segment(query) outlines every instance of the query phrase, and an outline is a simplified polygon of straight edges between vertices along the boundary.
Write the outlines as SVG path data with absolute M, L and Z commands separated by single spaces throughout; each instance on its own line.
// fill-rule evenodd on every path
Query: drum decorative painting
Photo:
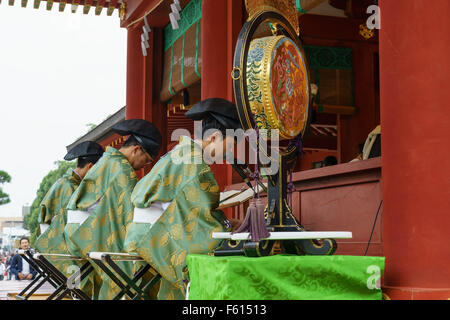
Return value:
M 261 129 L 278 129 L 282 138 L 291 139 L 302 133 L 307 121 L 309 101 L 309 82 L 307 69 L 303 55 L 294 41 L 284 36 L 271 36 L 253 40 L 250 45 L 247 63 L 247 79 L 248 101 L 257 126 Z
M 237 107 L 242 126 L 245 130 L 253 128 L 278 130 L 280 139 L 289 140 L 303 136 L 308 126 L 311 101 L 311 92 L 308 63 L 299 38 L 295 30 L 280 12 L 272 11 L 262 11 L 254 14 L 244 25 L 240 33 L 236 46 L 233 66 L 232 77 Z

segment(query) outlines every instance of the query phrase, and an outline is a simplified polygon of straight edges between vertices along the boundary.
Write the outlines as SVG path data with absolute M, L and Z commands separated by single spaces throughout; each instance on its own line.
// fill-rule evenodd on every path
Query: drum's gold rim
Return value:
M 264 109 L 267 112 L 269 124 L 274 127 L 273 129 L 278 129 L 279 133 L 282 138 L 288 138 L 284 134 L 279 121 L 275 113 L 273 101 L 272 97 L 271 78 L 272 53 L 279 40 L 283 39 L 286 36 L 274 36 L 270 42 L 268 46 L 268 52 L 265 52 L 264 61 L 264 71 L 263 88 L 264 106 L 268 106 L 268 110 Z

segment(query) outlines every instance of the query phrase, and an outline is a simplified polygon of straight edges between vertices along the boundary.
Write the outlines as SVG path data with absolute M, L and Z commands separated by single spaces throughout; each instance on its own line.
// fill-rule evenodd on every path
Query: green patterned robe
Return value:
M 67 210 L 89 211 L 91 215 L 81 224 L 67 224 L 65 230 L 66 237 L 70 239 L 69 249 L 71 253 L 86 257 L 87 252 L 123 252 L 127 225 L 132 221 L 133 207 L 130 199 L 133 189 L 137 182 L 137 174 L 125 156 L 117 150 L 108 146 L 102 157 L 93 168 L 91 168 L 70 200 Z M 94 298 L 105 299 L 111 299 L 119 289 L 109 278 L 105 273 L 92 262 L 95 269 L 94 284 Z M 132 263 L 119 263 L 128 274 L 132 276 Z
M 64 230 L 67 220 L 67 214 L 66 207 L 72 195 L 81 182 L 81 178 L 70 168 L 63 176 L 54 183 L 40 204 L 40 209 L 39 224 L 48 224 L 50 225 L 45 232 L 38 237 L 35 243 L 35 247 L 40 253 L 63 254 L 70 254 L 64 236 Z M 68 267 L 73 264 L 72 262 L 49 258 L 53 265 L 64 274 L 67 274 Z
M 215 209 L 219 204 L 220 194 L 218 185 L 210 168 L 203 160 L 201 147 L 187 137 L 181 137 L 180 142 L 173 150 L 160 159 L 150 172 L 136 185 L 131 198 L 134 205 L 139 208 L 148 208 L 154 202 L 171 203 L 158 219 L 150 228 L 150 224 L 131 223 L 128 228 L 126 244 L 127 251 L 136 252 L 161 274 L 162 278 L 158 295 L 158 299 L 185 299 L 186 285 L 183 280 L 183 272 L 186 265 L 186 256 L 193 253 L 206 254 L 211 252 L 219 245 L 219 241 L 211 238 L 212 233 L 226 231 L 225 225 L 229 225 L 223 212 Z

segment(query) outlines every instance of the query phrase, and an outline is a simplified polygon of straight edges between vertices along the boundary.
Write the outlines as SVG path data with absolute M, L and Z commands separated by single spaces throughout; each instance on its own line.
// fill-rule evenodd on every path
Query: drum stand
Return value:
M 332 236 L 336 238 L 351 238 L 351 232 L 309 232 L 296 220 L 288 204 L 287 197 L 287 177 L 289 170 L 293 168 L 297 155 L 297 148 L 294 146 L 279 154 L 279 169 L 277 173 L 268 176 L 268 204 L 265 210 L 266 222 L 267 228 L 271 234 L 269 238 L 256 242 L 249 240 L 233 240 L 233 238 L 241 238 L 238 233 L 234 236 L 229 233 L 217 233 L 214 238 L 224 239 L 220 247 L 214 251 L 214 255 L 219 256 L 242 255 L 253 257 L 267 256 L 272 254 L 273 248 L 275 241 L 280 241 L 282 252 L 290 254 L 305 255 L 331 255 L 337 250 L 337 244 L 334 239 L 324 238 L 320 241 L 316 238 L 320 233 L 324 236 Z M 307 235 L 311 233 L 311 238 Z

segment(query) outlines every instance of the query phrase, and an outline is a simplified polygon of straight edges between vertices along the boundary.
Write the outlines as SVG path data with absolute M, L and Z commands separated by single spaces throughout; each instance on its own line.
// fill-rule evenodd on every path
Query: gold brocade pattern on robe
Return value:
M 64 175 L 53 184 L 40 204 L 40 209 L 39 224 L 50 224 L 46 231 L 38 236 L 35 243 L 35 247 L 40 253 L 59 254 L 71 254 L 69 253 L 64 235 L 64 230 L 67 220 L 67 214 L 66 207 L 72 195 L 80 184 L 81 180 L 79 176 L 70 168 Z M 67 274 L 68 267 L 76 262 L 69 261 L 64 261 L 56 259 L 48 258 L 55 267 L 64 274 Z
M 132 221 L 133 213 L 133 207 L 130 198 L 137 181 L 136 173 L 127 159 L 122 153 L 108 146 L 101 159 L 90 170 L 70 200 L 66 210 L 77 210 L 90 212 L 89 217 L 81 224 L 67 224 L 65 231 L 66 237 L 70 239 L 69 249 L 72 254 L 86 257 L 87 252 L 123 252 L 127 225 Z M 100 299 L 110 299 L 119 289 L 100 268 L 93 263 L 95 269 L 94 284 L 95 295 Z M 132 272 L 132 264 L 123 262 L 118 262 L 123 270 L 131 276 Z M 97 287 L 101 282 L 101 288 Z
M 132 201 L 135 207 L 142 208 L 148 208 L 154 202 L 171 203 L 153 225 L 138 223 L 132 223 L 128 226 L 126 248 L 130 252 L 136 252 L 150 264 L 162 276 L 158 299 L 184 299 L 186 291 L 186 285 L 183 280 L 183 269 L 185 268 L 187 255 L 194 253 L 207 254 L 219 245 L 219 241 L 211 238 L 212 232 L 227 231 L 222 223 L 227 219 L 223 213 L 217 209 L 220 196 L 218 185 L 210 168 L 203 160 L 201 147 L 187 137 L 181 137 L 180 142 L 174 149 L 159 160 L 150 173 L 145 176 L 136 186 L 132 195 Z

